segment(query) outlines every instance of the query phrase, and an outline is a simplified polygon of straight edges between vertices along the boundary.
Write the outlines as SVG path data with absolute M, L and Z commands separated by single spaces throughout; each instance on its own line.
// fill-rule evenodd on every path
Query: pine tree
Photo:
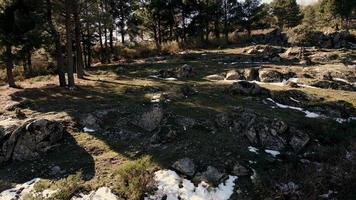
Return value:
M 272 11 L 274 15 L 277 19 L 278 24 L 281 28 L 286 27 L 288 28 L 297 26 L 301 21 L 302 17 L 299 6 L 298 5 L 296 1 L 297 0 L 274 0 L 272 3 Z

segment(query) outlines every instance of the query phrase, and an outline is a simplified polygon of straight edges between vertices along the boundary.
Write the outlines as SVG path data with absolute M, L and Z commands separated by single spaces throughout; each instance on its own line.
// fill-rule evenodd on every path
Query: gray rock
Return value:
M 242 74 L 241 76 L 236 70 L 231 70 L 227 72 L 226 77 L 225 79 L 228 80 L 241 80 L 245 79 Z
M 262 89 L 259 85 L 255 83 L 251 83 L 247 81 L 238 81 L 240 82 L 236 82 L 231 85 L 228 90 L 230 94 L 235 95 L 250 95 L 252 96 L 266 94 L 266 91 Z
M 175 72 L 176 77 L 179 78 L 186 78 L 190 77 L 194 75 L 193 72 L 193 68 L 189 65 L 186 64 L 182 66 L 177 68 Z
M 289 143 L 295 151 L 299 151 L 300 150 L 303 148 L 309 143 L 310 139 L 309 135 L 300 131 L 294 130 L 292 132 L 292 136 Z
M 273 70 L 262 70 L 264 71 L 260 71 L 259 76 L 260 81 L 263 82 L 282 82 L 283 80 L 283 74 L 277 71 Z
M 13 131 L 0 141 L 0 163 L 5 162 L 11 160 L 18 160 L 20 161 L 33 159 L 39 156 L 40 153 L 46 152 L 52 148 L 54 144 L 61 140 L 63 136 L 65 131 L 63 127 L 60 123 L 43 119 L 37 120 L 31 120 L 24 123 Z
M 206 182 L 214 184 L 212 185 L 217 185 L 219 184 L 221 179 L 224 178 L 225 174 L 220 172 L 219 171 L 219 170 L 214 167 L 210 166 L 208 166 L 206 171 L 201 173 L 197 173 L 195 177 L 194 176 L 194 180 L 199 182 L 203 181 Z
M 233 170 L 232 173 L 237 176 L 248 176 L 249 174 L 249 170 L 244 166 L 239 163 L 236 163 L 234 167 L 233 166 Z
M 164 115 L 163 113 L 163 109 L 160 107 L 154 106 L 156 107 L 153 107 L 147 111 L 138 116 L 133 122 L 133 124 L 141 128 L 146 131 L 151 132 L 157 128 L 160 124 L 162 120 Z
M 173 169 L 183 174 L 191 177 L 194 176 L 195 172 L 195 165 L 193 161 L 189 158 L 184 158 L 175 162 L 172 166 Z

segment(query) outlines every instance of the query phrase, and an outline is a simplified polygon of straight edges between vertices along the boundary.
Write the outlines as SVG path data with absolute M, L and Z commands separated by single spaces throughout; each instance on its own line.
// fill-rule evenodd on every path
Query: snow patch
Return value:
M 97 190 L 98 191 L 93 191 L 91 192 L 87 195 L 81 194 L 77 197 L 74 197 L 70 200 L 116 200 L 118 199 L 117 196 L 112 193 L 110 188 L 104 187 L 102 187 Z
M 91 128 L 84 127 L 83 130 L 84 132 L 89 133 L 93 133 L 96 131 L 93 129 L 89 129 Z
M 145 200 L 161 200 L 164 196 L 168 200 L 228 200 L 233 193 L 235 184 L 236 176 L 229 176 L 225 183 L 221 183 L 218 187 L 214 188 L 210 187 L 207 183 L 203 182 L 196 186 L 189 180 L 180 177 L 176 172 L 169 170 L 161 170 L 156 172 L 154 178 L 158 185 L 158 189 L 155 194 L 149 197 L 145 198 Z
M 280 153 L 279 151 L 271 150 L 267 150 L 266 148 L 265 152 L 273 156 L 274 157 L 275 157 L 281 154 Z
M 278 107 L 281 108 L 285 108 L 283 109 L 287 108 L 299 111 L 305 113 L 305 117 L 310 118 L 318 118 L 325 117 L 317 113 L 306 110 L 303 109 L 303 108 L 291 106 L 281 104 L 276 102 L 272 99 L 271 98 L 267 98 L 267 100 L 273 103 Z
M 248 150 L 253 153 L 258 154 L 258 149 L 252 146 L 250 146 L 249 145 Z

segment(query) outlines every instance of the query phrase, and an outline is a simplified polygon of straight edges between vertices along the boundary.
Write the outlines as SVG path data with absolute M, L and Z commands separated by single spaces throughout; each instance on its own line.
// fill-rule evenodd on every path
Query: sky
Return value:
M 300 5 L 302 2 L 303 5 L 307 5 L 317 2 L 317 0 L 297 0 L 297 1 Z M 273 0 L 262 0 L 262 2 L 267 2 L 268 3 L 272 1 Z

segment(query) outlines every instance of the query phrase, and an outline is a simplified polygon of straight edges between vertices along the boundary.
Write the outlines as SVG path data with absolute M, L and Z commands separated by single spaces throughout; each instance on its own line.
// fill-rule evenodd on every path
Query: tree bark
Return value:
M 81 26 L 79 16 L 80 10 L 80 6 L 78 2 L 76 2 L 75 5 L 74 17 L 75 25 L 75 34 L 76 52 L 76 65 L 77 77 L 80 79 L 84 79 L 83 60 L 83 53 L 81 43 Z
M 9 87 L 11 87 L 15 88 L 16 86 L 15 81 L 14 79 L 12 69 L 13 71 L 13 62 L 12 45 L 10 44 L 6 44 L 6 68 L 7 76 L 7 80 Z
M 49 26 L 50 31 L 52 36 L 54 40 L 55 46 L 55 57 L 57 65 L 57 71 L 56 69 L 59 79 L 59 83 L 60 87 L 65 87 L 66 85 L 66 80 L 64 70 L 64 60 L 62 52 L 61 44 L 61 40 L 60 35 L 56 29 L 53 23 L 52 18 L 52 5 L 50 0 L 46 0 L 47 8 L 47 19 Z
M 66 43 L 67 63 L 67 68 L 68 84 L 69 88 L 71 88 L 75 86 L 74 76 L 73 69 L 73 53 L 72 44 L 73 46 L 72 39 L 72 32 L 71 9 L 71 2 L 70 0 L 66 0 L 65 3 L 65 8 L 66 14 L 65 19 L 66 39 Z

